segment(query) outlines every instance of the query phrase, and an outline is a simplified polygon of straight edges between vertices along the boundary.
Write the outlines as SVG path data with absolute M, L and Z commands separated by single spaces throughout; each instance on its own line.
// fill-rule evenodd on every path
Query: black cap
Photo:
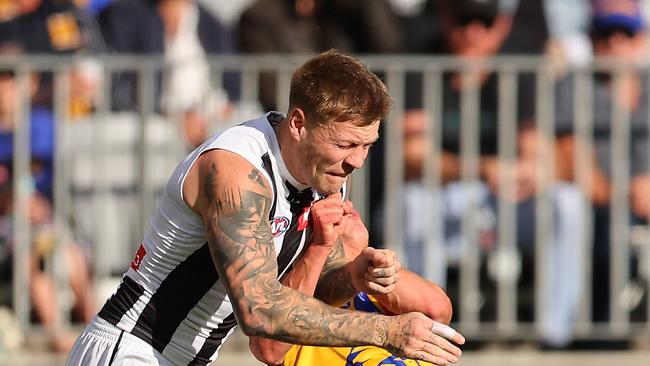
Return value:
M 450 1 L 452 12 L 456 20 L 461 24 L 468 24 L 474 21 L 479 21 L 487 25 L 492 25 L 499 13 L 499 0 L 454 0 Z

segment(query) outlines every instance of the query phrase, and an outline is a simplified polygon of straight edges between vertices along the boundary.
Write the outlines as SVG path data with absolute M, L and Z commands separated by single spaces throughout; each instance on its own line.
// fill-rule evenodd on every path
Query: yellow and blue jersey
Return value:
M 318 365 L 327 366 L 428 366 L 433 364 L 428 362 L 402 358 L 394 355 L 382 348 L 374 346 L 340 347 L 328 347 L 306 346 L 297 345 L 292 347 L 285 357 L 284 362 L 284 366 L 303 366 Z M 387 313 L 376 300 L 371 295 L 361 292 L 354 297 L 351 301 L 343 305 L 342 308 L 373 313 Z

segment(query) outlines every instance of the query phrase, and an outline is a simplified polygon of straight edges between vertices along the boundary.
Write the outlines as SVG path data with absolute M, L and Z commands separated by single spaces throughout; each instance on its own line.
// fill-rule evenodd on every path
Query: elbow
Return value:
M 274 338 L 274 328 L 273 324 L 278 324 L 278 315 L 271 311 L 265 311 L 261 305 L 256 303 L 252 303 L 249 301 L 240 301 L 238 306 L 234 308 L 238 324 L 245 335 L 249 337 L 261 337 Z
M 238 315 L 238 324 L 245 335 L 249 337 L 263 337 L 271 335 L 266 331 L 267 327 L 264 325 L 270 323 L 269 321 L 265 321 L 263 317 L 259 316 L 253 315 L 249 312 Z
M 450 324 L 452 317 L 453 313 L 453 309 L 452 304 L 450 299 L 442 289 L 435 292 L 432 297 L 427 303 L 429 308 L 427 312 L 430 317 L 434 320 L 441 323 L 446 324 Z
M 269 340 L 263 338 L 255 337 L 249 337 L 249 347 L 252 353 L 257 360 L 267 365 L 275 366 L 279 366 L 283 364 L 285 352 L 282 352 L 272 345 Z
M 270 335 L 267 329 L 271 321 L 259 311 L 253 311 L 254 307 L 250 306 L 243 306 L 241 303 L 240 306 L 235 308 L 235 312 L 238 324 L 244 334 L 249 337 L 264 337 Z

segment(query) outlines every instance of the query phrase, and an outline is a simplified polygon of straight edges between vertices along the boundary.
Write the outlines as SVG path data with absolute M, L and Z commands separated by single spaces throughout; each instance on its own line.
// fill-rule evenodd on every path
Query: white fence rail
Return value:
M 541 339 L 560 342 L 573 338 L 619 339 L 637 337 L 650 331 L 650 230 L 647 222 L 632 217 L 629 196 L 633 165 L 645 164 L 642 171 L 649 172 L 650 93 L 640 93 L 646 115 L 635 115 L 611 102 L 609 206 L 595 209 L 590 201 L 593 173 L 594 135 L 603 132 L 593 123 L 600 106 L 595 103 L 595 84 L 603 71 L 613 71 L 610 83 L 625 82 L 629 69 L 643 76 L 650 71 L 648 65 L 621 65 L 605 59 L 578 70 L 562 70 L 572 85 L 571 100 L 558 99 L 560 71 L 549 67 L 545 59 L 512 57 L 473 62 L 421 56 L 362 57 L 362 60 L 383 77 L 396 103 L 383 127 L 381 147 L 370 155 L 371 163 L 355 174 L 352 199 L 383 244 L 396 250 L 407 267 L 417 268 L 422 275 L 446 285 L 455 305 L 455 325 L 469 338 Z M 160 77 L 172 67 L 154 58 L 108 56 L 95 59 L 101 66 L 101 87 L 91 112 L 76 120 L 68 112 L 71 85 L 68 76 L 80 59 L 37 56 L 27 58 L 0 58 L 0 71 L 11 71 L 17 84 L 15 147 L 13 160 L 14 244 L 13 305 L 24 328 L 30 327 L 29 278 L 24 263 L 31 254 L 31 228 L 25 214 L 33 185 L 30 164 L 30 112 L 30 76 L 35 73 L 51 72 L 55 121 L 54 182 L 54 218 L 57 246 L 70 239 L 88 244 L 96 284 L 120 274 L 130 262 L 165 180 L 186 149 L 179 113 L 161 114 L 158 104 Z M 492 154 L 501 166 L 518 162 L 526 148 L 517 144 L 522 125 L 517 101 L 535 92 L 527 101 L 536 107 L 525 125 L 538 131 L 531 143 L 542 145 L 557 138 L 559 108 L 571 107 L 572 135 L 582 148 L 573 150 L 572 180 L 557 179 L 555 149 L 543 149 L 535 156 L 534 193 L 531 200 L 518 201 L 511 198 L 521 184 L 510 170 L 500 169 L 497 174 L 498 191 L 492 193 L 482 171 L 486 155 L 481 146 L 485 103 L 480 86 L 484 75 L 475 70 L 495 73 L 498 93 L 488 106 L 498 111 L 494 117 L 495 137 L 499 141 Z M 211 119 L 210 132 L 262 113 L 258 103 L 260 73 L 277 74 L 275 86 L 278 110 L 286 111 L 291 72 L 305 57 L 232 57 L 211 58 L 213 87 L 220 88 L 226 72 L 237 72 L 241 98 L 234 103 L 236 112 L 222 119 Z M 423 140 L 420 178 L 404 182 L 405 117 L 411 84 L 404 81 L 410 73 L 419 74 L 420 109 L 427 122 L 419 132 Z M 457 178 L 450 180 L 445 176 L 443 154 L 449 152 L 446 121 L 449 113 L 446 94 L 450 73 L 461 74 L 457 109 L 459 138 L 452 154 L 457 161 Z M 138 86 L 137 111 L 112 112 L 111 103 L 114 75 L 134 70 Z M 45 264 L 60 288 L 65 288 L 64 269 L 49 257 Z M 633 161 L 631 141 L 645 138 L 645 163 Z M 601 225 L 609 225 L 605 261 L 593 242 L 600 240 Z M 595 282 L 593 269 L 610 268 L 607 283 Z M 531 75 L 534 83 L 524 89 L 518 85 L 524 74 Z M 593 219 L 601 211 L 609 214 L 605 224 Z M 650 90 L 647 77 L 640 77 L 640 90 Z M 409 244 L 409 235 L 420 235 L 419 243 Z M 592 289 L 609 296 L 595 299 Z M 643 126 L 632 125 L 633 118 L 646 122 Z

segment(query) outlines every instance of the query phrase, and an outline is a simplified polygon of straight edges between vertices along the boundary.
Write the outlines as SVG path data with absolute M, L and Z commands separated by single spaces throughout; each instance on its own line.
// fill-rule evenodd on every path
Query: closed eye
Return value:
M 336 143 L 336 145 L 338 148 L 345 149 L 352 149 L 356 147 L 358 145 L 354 144 L 340 143 Z

